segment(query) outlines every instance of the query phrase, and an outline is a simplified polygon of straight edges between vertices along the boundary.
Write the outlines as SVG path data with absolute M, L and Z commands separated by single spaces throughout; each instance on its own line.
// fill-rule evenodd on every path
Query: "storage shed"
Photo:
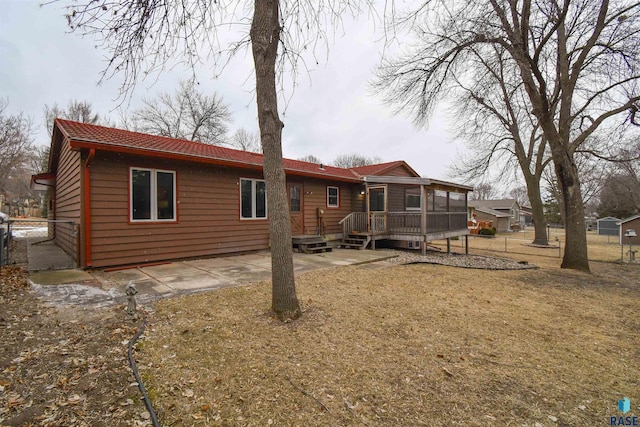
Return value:
M 597 220 L 597 231 L 598 235 L 618 236 L 620 228 L 619 224 L 621 220 L 619 218 L 611 217 L 606 217 Z

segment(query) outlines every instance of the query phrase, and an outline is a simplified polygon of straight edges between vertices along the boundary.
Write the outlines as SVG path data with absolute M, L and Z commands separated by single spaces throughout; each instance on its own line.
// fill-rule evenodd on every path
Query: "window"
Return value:
M 264 180 L 248 179 L 240 179 L 240 190 L 241 194 L 240 201 L 240 210 L 242 219 L 263 219 L 267 217 L 266 196 L 266 188 Z
M 146 169 L 130 168 L 130 217 L 131 221 L 176 221 L 176 194 L 175 190 L 176 186 L 175 172 L 150 169 Z
M 327 189 L 327 206 L 330 207 L 339 207 L 339 187 L 334 187 L 328 186 Z
M 289 189 L 290 203 L 290 212 L 301 212 L 301 193 L 300 186 L 296 185 L 291 185 Z
M 406 210 L 420 210 L 421 205 L 420 203 L 421 197 L 419 188 L 410 188 L 405 190 L 405 204 Z

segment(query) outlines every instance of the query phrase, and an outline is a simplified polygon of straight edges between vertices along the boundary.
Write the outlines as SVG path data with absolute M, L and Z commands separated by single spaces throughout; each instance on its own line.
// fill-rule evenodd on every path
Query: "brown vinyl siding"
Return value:
M 54 205 L 54 219 L 72 221 L 76 224 L 81 224 L 81 157 L 79 152 L 72 151 L 67 140 L 63 140 L 57 170 Z M 78 251 L 74 250 L 74 239 L 72 235 L 73 231 L 69 226 L 55 225 L 55 243 L 67 253 L 73 255 L 75 261 L 78 261 Z
M 304 229 L 305 234 L 316 234 L 316 230 L 318 226 L 317 207 L 324 209 L 324 215 L 323 219 L 324 227 L 324 234 L 333 234 L 342 232 L 342 226 L 337 223 L 352 211 L 352 202 L 354 198 L 354 194 L 359 187 L 351 184 L 310 179 L 305 179 L 304 184 Z M 327 207 L 327 186 L 339 187 L 339 207 Z
M 160 160 L 152 161 L 140 157 L 126 156 L 115 156 L 98 152 L 91 167 L 92 192 L 91 196 L 92 240 L 92 251 L 93 265 L 99 267 L 205 256 L 264 249 L 268 249 L 268 219 L 239 220 L 239 178 L 261 179 L 262 175 L 256 171 L 236 169 L 174 161 Z M 129 167 L 161 169 L 176 172 L 177 200 L 177 222 L 129 222 Z
M 361 191 L 364 191 L 364 186 L 357 185 L 353 187 L 352 194 L 352 212 L 364 212 L 366 209 L 365 194 L 360 194 Z
M 621 243 L 624 245 L 640 245 L 640 217 L 626 222 L 620 226 L 620 234 L 622 239 Z M 625 231 L 631 229 L 635 230 L 637 235 L 636 237 L 625 237 L 624 235 Z M 624 251 L 626 260 L 629 256 L 628 250 L 629 250 L 628 246 L 625 246 Z

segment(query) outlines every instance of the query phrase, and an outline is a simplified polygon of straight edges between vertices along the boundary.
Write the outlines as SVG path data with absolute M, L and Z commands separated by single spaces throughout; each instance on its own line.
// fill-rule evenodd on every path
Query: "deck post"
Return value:
M 451 252 L 451 245 L 450 238 L 448 238 L 446 239 L 447 243 L 447 254 L 450 254 Z
M 465 235 L 465 254 L 468 255 L 469 253 L 469 234 Z

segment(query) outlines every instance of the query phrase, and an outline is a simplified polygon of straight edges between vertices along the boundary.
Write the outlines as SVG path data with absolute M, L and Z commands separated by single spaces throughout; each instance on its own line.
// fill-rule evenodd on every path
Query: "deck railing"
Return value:
M 374 235 L 387 234 L 399 234 L 422 235 L 421 212 L 370 212 L 367 216 L 367 212 L 352 212 L 339 222 L 343 227 L 343 235 L 347 235 L 353 233 L 365 233 Z M 466 212 L 427 212 L 427 233 L 433 233 L 467 229 L 467 216 Z
M 367 213 L 365 212 L 352 212 L 344 218 L 339 222 L 343 228 L 343 235 L 346 236 L 352 233 L 366 233 L 369 231 Z

